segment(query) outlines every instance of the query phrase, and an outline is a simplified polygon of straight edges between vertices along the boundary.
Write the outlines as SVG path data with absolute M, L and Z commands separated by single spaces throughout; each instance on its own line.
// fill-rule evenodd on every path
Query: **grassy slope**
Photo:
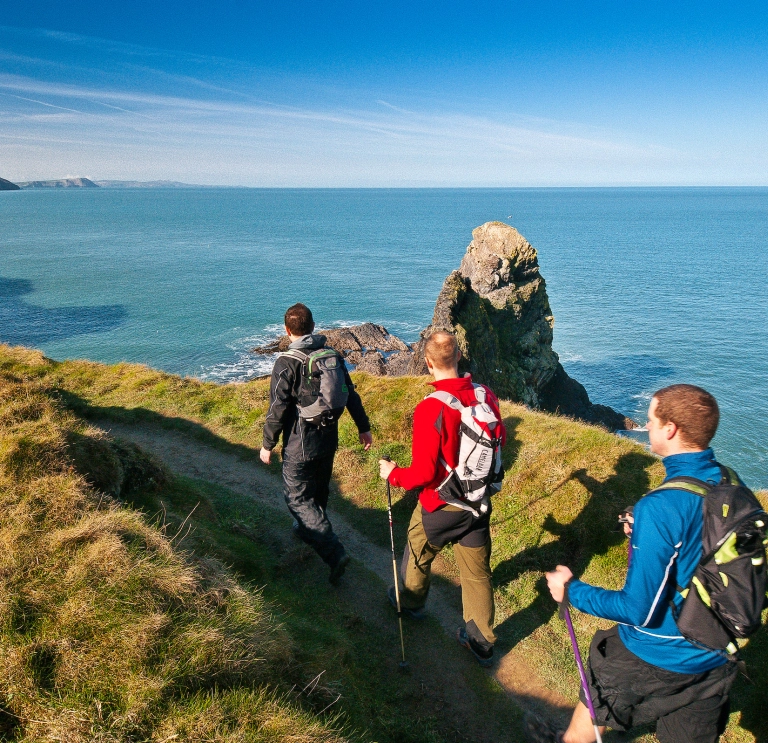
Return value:
M 502 493 L 495 499 L 494 532 L 494 578 L 497 590 L 500 649 L 520 644 L 550 685 L 575 700 L 577 683 L 566 635 L 561 622 L 554 615 L 554 604 L 542 593 L 541 571 L 564 561 L 589 581 L 616 588 L 623 580 L 626 544 L 610 530 L 617 512 L 662 479 L 662 465 L 633 444 L 594 428 L 505 403 L 502 409 L 510 436 L 504 455 L 509 468 Z M 174 377 L 134 365 L 105 366 L 83 362 L 53 363 L 23 351 L 2 350 L 0 361 L 18 374 L 59 390 L 66 405 L 80 414 L 138 421 L 145 420 L 183 429 L 218 446 L 240 445 L 243 456 L 252 456 L 260 443 L 260 424 L 267 409 L 267 382 L 220 386 Z M 355 380 L 371 415 L 377 448 L 367 455 L 359 448 L 351 421 L 344 419 L 335 477 L 341 494 L 340 507 L 359 530 L 386 547 L 388 534 L 381 528 L 384 497 L 376 475 L 376 458 L 384 451 L 403 464 L 409 460 L 410 412 L 426 391 L 423 380 L 370 378 L 362 374 Z M 764 739 L 768 733 L 759 712 L 759 702 L 767 681 L 768 642 L 763 632 L 749 644 L 746 654 L 754 684 L 739 682 L 734 693 L 734 711 L 728 741 Z M 406 496 L 396 508 L 400 545 L 413 498 Z M 583 646 L 600 622 L 578 615 L 575 621 Z M 240 545 L 232 544 L 228 561 L 241 552 Z M 247 576 L 248 570 L 236 564 Z
M 281 675 L 297 676 L 292 640 L 260 591 L 242 587 L 217 560 L 188 558 L 173 546 L 175 536 L 106 495 L 94 492 L 72 464 L 78 457 L 94 464 L 102 481 L 152 491 L 169 487 L 163 471 L 133 448 L 112 449 L 102 437 L 62 407 L 18 365 L 1 364 L 0 373 L 0 738 L 19 741 L 61 740 L 68 741 L 208 740 L 277 741 L 292 733 L 309 742 L 349 740 L 330 720 L 323 722 L 284 684 L 274 683 Z M 22 355 L 22 360 L 35 360 L 35 355 Z

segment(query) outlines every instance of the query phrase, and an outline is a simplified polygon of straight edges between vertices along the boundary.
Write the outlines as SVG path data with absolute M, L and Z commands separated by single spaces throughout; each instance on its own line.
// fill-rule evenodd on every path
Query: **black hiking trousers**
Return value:
M 296 533 L 305 543 L 311 546 L 332 569 L 346 552 L 334 531 L 326 513 L 329 494 L 329 488 L 335 452 L 330 454 L 305 461 L 283 460 L 283 490 L 286 503 L 297 524 Z

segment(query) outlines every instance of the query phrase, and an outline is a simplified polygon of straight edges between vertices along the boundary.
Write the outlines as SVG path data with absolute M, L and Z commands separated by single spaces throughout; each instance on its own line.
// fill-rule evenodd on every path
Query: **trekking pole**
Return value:
M 398 620 L 402 659 L 399 663 L 399 669 L 404 670 L 408 669 L 408 664 L 405 659 L 404 640 L 402 621 L 402 613 L 400 601 L 399 584 L 396 561 L 393 527 L 391 491 L 389 480 L 387 479 L 386 484 L 388 515 L 393 570 L 396 605 Z M 389 456 L 383 454 L 382 459 L 386 461 L 392 461 Z
M 592 701 L 586 674 L 574 630 L 568 602 L 567 593 L 560 604 L 559 612 L 561 617 L 565 620 L 569 634 L 579 673 L 582 687 L 586 701 L 587 706 L 594 729 L 596 739 L 596 743 L 602 743 L 601 735 L 597 724 L 595 711 Z

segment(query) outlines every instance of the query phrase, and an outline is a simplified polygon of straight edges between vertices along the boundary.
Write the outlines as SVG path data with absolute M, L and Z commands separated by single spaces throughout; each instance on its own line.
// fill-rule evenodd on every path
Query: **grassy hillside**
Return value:
M 391 627 L 377 627 L 364 612 L 342 613 L 326 587 L 302 579 L 304 553 L 274 549 L 275 534 L 291 522 L 263 514 L 253 502 L 207 484 L 183 480 L 164 471 L 135 448 L 102 438 L 86 421 L 107 419 L 181 431 L 213 447 L 255 460 L 268 398 L 267 381 L 221 386 L 171 376 L 139 366 L 49 361 L 36 352 L 0 347 L 1 506 L 0 597 L 0 730 L 20 741 L 54 737 L 56 729 L 76 731 L 67 740 L 94 739 L 283 740 L 288 726 L 302 739 L 453 740 L 439 709 L 427 715 L 411 683 L 388 675 Z M 627 543 L 611 530 L 617 513 L 662 479 L 661 463 L 633 444 L 595 428 L 505 403 L 502 408 L 510 438 L 504 452 L 508 472 L 492 518 L 499 651 L 520 653 L 550 689 L 575 702 L 578 684 L 565 630 L 542 586 L 542 571 L 564 561 L 588 581 L 615 587 L 623 583 Z M 335 476 L 337 510 L 373 542 L 388 548 L 384 495 L 375 461 L 384 452 L 403 465 L 409 463 L 411 411 L 427 390 L 423 379 L 358 377 L 355 381 L 372 418 L 375 450 L 363 453 L 349 418 L 343 419 Z M 753 683 L 739 680 L 727 741 L 765 740 L 768 730 L 758 707 L 768 683 L 768 633 L 762 632 L 745 651 Z M 467 677 L 488 707 L 477 709 L 477 726 L 489 708 L 509 722 L 509 740 L 518 740 L 516 714 L 506 712 L 494 685 L 478 675 Z M 415 496 L 407 493 L 395 506 L 400 546 Z M 574 619 L 584 648 L 599 621 L 578 614 Z M 336 709 L 344 713 L 345 732 L 327 715 Z M 326 672 L 309 693 L 299 693 L 321 670 Z M 138 506 L 158 518 L 142 517 L 125 504 Z M 455 569 L 449 552 L 444 563 L 449 576 Z M 275 718 L 273 738 L 263 720 Z M 186 555 L 173 548 L 183 538 Z

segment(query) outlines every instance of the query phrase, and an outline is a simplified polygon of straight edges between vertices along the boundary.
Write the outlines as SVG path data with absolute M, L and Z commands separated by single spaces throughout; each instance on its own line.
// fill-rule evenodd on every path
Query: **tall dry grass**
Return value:
M 141 740 L 238 741 L 341 741 L 340 734 L 296 707 L 280 693 L 280 673 L 292 660 L 291 641 L 258 591 L 240 586 L 216 560 L 194 560 L 175 549 L 176 537 L 110 497 L 140 478 L 145 488 L 162 477 L 158 467 L 135 450 L 117 450 L 55 400 L 39 374 L 27 373 L 44 363 L 40 355 L 18 351 L 19 366 L 0 365 L 0 739 L 19 741 L 137 741 Z M 87 477 L 89 457 L 97 476 Z

